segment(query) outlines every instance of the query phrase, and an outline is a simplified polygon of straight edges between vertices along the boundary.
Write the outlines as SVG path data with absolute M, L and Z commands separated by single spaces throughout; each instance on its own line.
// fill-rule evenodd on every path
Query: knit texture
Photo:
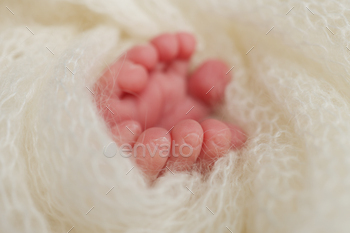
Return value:
M 22 1 L 13 0 L 0 2 L 0 233 L 57 233 L 61 232 L 80 233 L 201 232 L 298 233 L 349 232 L 350 226 L 350 49 L 350 2 L 346 0 L 248 0 L 146 1 L 100 0 Z M 249 136 L 245 148 L 228 154 L 217 162 L 211 172 L 205 176 L 194 172 L 172 174 L 169 170 L 150 188 L 130 160 L 119 155 L 109 158 L 102 153 L 113 138 L 93 102 L 92 87 L 105 68 L 135 44 L 142 43 L 163 32 L 173 32 L 181 30 L 193 32 L 199 44 L 191 63 L 193 69 L 206 59 L 213 57 L 223 59 L 233 69 L 229 72 L 234 76 L 225 93 L 225 103 L 217 109 L 216 116 L 242 126 Z

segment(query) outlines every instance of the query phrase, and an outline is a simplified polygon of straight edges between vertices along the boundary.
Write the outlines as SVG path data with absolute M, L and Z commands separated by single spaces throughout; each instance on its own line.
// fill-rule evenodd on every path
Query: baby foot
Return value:
M 172 171 L 178 171 L 189 170 L 195 163 L 200 162 L 202 168 L 208 168 L 231 148 L 240 148 L 246 140 L 246 136 L 239 127 L 213 119 L 202 120 L 211 112 L 213 106 L 221 102 L 229 77 L 226 73 L 228 68 L 221 60 L 208 60 L 196 69 L 193 74 L 188 75 L 189 59 L 195 50 L 196 42 L 193 35 L 183 32 L 174 34 L 163 34 L 154 38 L 149 44 L 136 46 L 129 50 L 126 56 L 115 62 L 102 76 L 94 87 L 97 105 L 101 112 L 106 122 L 110 126 L 116 142 L 120 145 L 128 145 L 135 163 L 151 181 L 156 179 L 161 171 L 166 167 Z

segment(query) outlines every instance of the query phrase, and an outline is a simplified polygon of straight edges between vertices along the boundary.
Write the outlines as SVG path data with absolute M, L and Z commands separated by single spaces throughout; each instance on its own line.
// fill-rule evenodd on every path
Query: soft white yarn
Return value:
M 9 1 L 0 3 L 0 28 L 0 229 L 1 233 L 32 232 L 161 232 L 349 232 L 350 226 L 350 86 L 349 82 L 350 64 L 349 35 L 350 3 L 346 0 L 315 0 L 295 1 L 291 0 L 205 1 L 131 1 L 113 0 L 107 1 L 89 0 L 37 1 Z M 249 133 L 249 139 L 246 148 L 238 152 L 232 152 L 218 162 L 211 174 L 206 177 L 196 174 L 173 174 L 168 171 L 152 188 L 148 187 L 138 171 L 129 160 L 118 156 L 107 158 L 102 153 L 104 146 L 111 142 L 111 136 L 92 102 L 93 96 L 86 87 L 90 88 L 107 65 L 134 43 L 141 43 L 163 31 L 185 30 L 194 32 L 199 41 L 198 50 L 193 60 L 193 67 L 208 57 L 220 57 L 234 67 L 231 72 L 235 76 L 226 93 L 226 103 L 218 115 L 240 125 Z

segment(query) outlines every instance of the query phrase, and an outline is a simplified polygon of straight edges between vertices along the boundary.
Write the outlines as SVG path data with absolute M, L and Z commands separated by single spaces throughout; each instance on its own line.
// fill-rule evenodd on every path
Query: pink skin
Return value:
M 224 123 L 220 121 L 213 119 L 208 119 L 200 123 L 204 133 L 202 149 L 200 155 L 202 165 L 204 165 L 204 169 L 211 166 L 214 162 L 225 154 L 229 150 L 231 146 L 232 134 L 230 128 Z
M 169 169 L 178 171 L 189 170 L 196 161 L 202 149 L 203 137 L 203 130 L 201 126 L 197 121 L 188 119 L 178 122 L 171 131 L 171 135 L 173 142 L 174 149 L 170 155 L 168 160 L 167 165 Z
M 130 49 L 127 53 L 126 59 L 120 59 L 110 66 L 98 81 L 94 87 L 97 105 L 107 123 L 110 127 L 115 140 L 119 144 L 127 143 L 133 146 L 133 159 L 136 164 L 150 180 L 155 180 L 166 166 L 172 171 L 181 171 L 190 170 L 195 163 L 199 162 L 207 168 L 226 153 L 231 148 L 236 149 L 242 147 L 247 138 L 243 131 L 237 126 L 212 119 L 197 123 L 209 115 L 214 105 L 219 104 L 222 99 L 230 75 L 226 75 L 228 68 L 221 60 L 209 60 L 205 62 L 192 74 L 188 75 L 189 60 L 195 50 L 196 42 L 192 34 L 181 32 L 174 34 L 163 34 L 154 38 L 149 44 L 136 46 Z M 169 145 L 168 152 L 164 149 Z
M 164 128 L 160 128 L 154 127 L 146 130 L 140 135 L 137 141 L 134 146 L 133 150 L 133 154 L 137 156 L 132 157 L 136 164 L 147 177 L 151 180 L 156 179 L 159 173 L 162 169 L 168 159 L 169 154 L 168 149 L 171 145 L 171 137 Z

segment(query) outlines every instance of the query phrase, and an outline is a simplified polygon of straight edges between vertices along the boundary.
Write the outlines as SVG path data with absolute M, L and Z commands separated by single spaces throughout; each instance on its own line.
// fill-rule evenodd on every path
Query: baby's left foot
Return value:
M 149 44 L 136 46 L 129 50 L 125 59 L 120 59 L 111 66 L 98 81 L 94 89 L 96 93 L 96 102 L 119 145 L 132 147 L 132 159 L 148 178 L 154 180 L 165 166 L 172 171 L 189 170 L 197 161 L 201 161 L 202 165 L 210 167 L 213 162 L 222 156 L 231 148 L 240 148 L 246 140 L 246 136 L 240 128 L 214 119 L 202 120 L 208 116 L 213 107 L 221 101 L 229 78 L 226 74 L 228 68 L 221 60 L 209 60 L 205 62 L 192 74 L 188 75 L 189 60 L 195 49 L 195 39 L 193 35 L 186 33 L 178 33 L 176 34 L 163 34 L 153 39 Z

